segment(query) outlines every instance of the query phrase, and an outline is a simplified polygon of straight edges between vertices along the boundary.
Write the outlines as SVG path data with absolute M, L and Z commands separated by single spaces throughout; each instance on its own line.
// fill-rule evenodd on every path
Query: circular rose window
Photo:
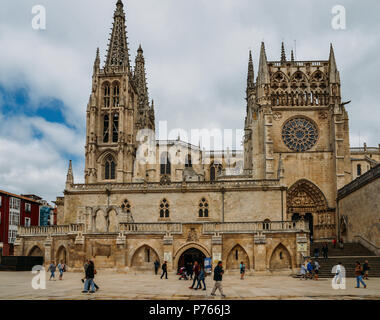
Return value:
M 292 118 L 285 123 L 282 130 L 282 138 L 286 146 L 292 150 L 300 152 L 308 150 L 312 148 L 315 144 L 318 138 L 318 130 L 315 124 L 309 120 L 305 118 Z

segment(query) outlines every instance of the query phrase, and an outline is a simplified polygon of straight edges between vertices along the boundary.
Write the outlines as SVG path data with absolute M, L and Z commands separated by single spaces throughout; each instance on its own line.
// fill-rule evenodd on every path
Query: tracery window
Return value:
M 171 164 L 169 158 L 169 156 L 167 152 L 163 153 L 162 152 L 160 159 L 160 173 L 163 174 L 171 174 Z
M 165 199 L 163 199 L 160 204 L 160 218 L 169 218 L 170 212 L 170 206 L 167 200 Z
M 109 116 L 107 115 L 104 116 L 103 127 L 103 142 L 106 143 L 109 141 Z
M 115 179 L 116 164 L 115 163 L 114 158 L 110 155 L 108 155 L 105 160 L 105 180 L 111 180 Z
M 112 132 L 112 141 L 114 142 L 118 142 L 118 136 L 119 120 L 119 114 L 117 113 L 113 115 L 113 119 Z
M 218 164 L 212 163 L 210 167 L 210 181 L 215 181 L 216 179 L 216 175 L 221 173 L 223 168 L 221 164 Z
M 282 137 L 283 141 L 288 148 L 294 151 L 301 152 L 306 151 L 310 149 L 315 145 L 318 138 L 318 130 L 316 126 L 310 121 L 308 119 L 299 117 L 288 120 L 283 127 L 282 132 Z
M 120 102 L 120 88 L 118 84 L 114 84 L 113 89 L 113 107 L 118 107 Z
M 126 199 L 125 199 L 122 204 L 121 206 L 122 210 L 126 212 L 126 213 L 130 213 L 131 211 L 131 206 L 128 200 Z
M 111 89 L 109 84 L 105 84 L 104 87 L 104 107 L 108 108 L 109 106 L 110 108 L 110 95 Z
M 205 199 L 207 198 L 202 198 L 199 204 L 199 217 L 203 218 L 204 217 L 209 217 L 209 205 L 207 200 Z

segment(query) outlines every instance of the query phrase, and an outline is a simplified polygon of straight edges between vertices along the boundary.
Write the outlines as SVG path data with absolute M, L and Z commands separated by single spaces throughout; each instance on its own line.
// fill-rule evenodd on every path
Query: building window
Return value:
M 190 154 L 188 154 L 185 160 L 185 167 L 192 167 L 192 159 Z
M 265 219 L 263 223 L 263 229 L 265 230 L 269 230 L 270 228 L 270 222 L 272 222 L 268 219 Z
M 160 173 L 163 174 L 171 174 L 171 164 L 170 162 L 168 153 L 162 153 L 160 159 Z
M 21 200 L 17 198 L 12 198 L 14 197 L 10 198 L 10 209 L 20 210 L 20 208 Z
M 126 213 L 130 213 L 131 211 L 131 206 L 128 200 L 126 199 L 125 199 L 122 204 L 121 206 L 122 210 L 126 212 Z
M 119 107 L 120 99 L 119 97 L 120 93 L 120 89 L 118 84 L 116 84 L 115 86 L 114 84 L 113 91 L 113 107 Z
M 111 180 L 115 179 L 115 175 L 116 165 L 114 160 L 112 156 L 110 155 L 109 154 L 106 158 L 105 163 L 105 180 Z
M 288 120 L 283 127 L 282 132 L 282 138 L 285 145 L 290 149 L 297 152 L 301 152 L 306 151 L 312 148 L 316 143 L 318 139 L 318 130 L 315 124 L 309 120 L 305 118 L 300 117 Z
M 199 204 L 199 217 L 201 218 L 205 217 L 209 217 L 209 206 L 207 201 L 206 198 L 202 198 Z
M 108 108 L 109 106 L 110 108 L 110 86 L 109 84 L 105 84 L 104 87 L 104 107 Z
M 112 134 L 112 141 L 114 142 L 118 142 L 118 136 L 119 120 L 119 113 L 118 115 L 117 113 L 113 115 L 113 119 Z
M 25 227 L 30 227 L 31 225 L 31 219 L 29 218 L 25 218 Z
M 107 115 L 104 116 L 103 131 L 103 142 L 106 143 L 109 141 L 109 116 Z
M 31 204 L 29 203 L 25 203 L 25 211 L 30 213 L 31 211 Z
M 222 170 L 223 169 L 221 164 L 216 164 L 212 163 L 210 167 L 210 181 L 215 181 L 216 179 L 217 174 L 221 174 Z
M 15 240 L 17 236 L 17 230 L 9 230 L 8 237 L 8 243 L 13 244 L 14 244 Z
M 160 204 L 160 218 L 169 218 L 170 210 L 168 201 L 165 199 L 163 199 Z
M 359 163 L 357 166 L 357 176 L 360 176 L 362 173 L 361 166 Z

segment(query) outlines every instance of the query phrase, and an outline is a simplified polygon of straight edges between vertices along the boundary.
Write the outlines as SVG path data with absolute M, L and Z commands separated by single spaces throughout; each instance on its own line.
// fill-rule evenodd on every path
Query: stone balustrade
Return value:
M 120 231 L 124 232 L 127 234 L 182 234 L 182 223 L 172 223 L 158 222 L 156 223 L 120 223 Z
M 73 233 L 77 233 L 83 231 L 83 225 L 79 224 L 72 224 L 68 225 L 64 225 L 46 226 L 35 226 L 27 227 L 19 226 L 17 235 L 20 236 L 36 236 L 59 235 L 64 235 Z

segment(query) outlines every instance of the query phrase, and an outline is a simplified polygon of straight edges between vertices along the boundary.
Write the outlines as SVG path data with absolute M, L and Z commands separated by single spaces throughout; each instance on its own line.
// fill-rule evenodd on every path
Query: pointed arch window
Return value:
M 217 174 L 220 174 L 222 172 L 222 168 L 223 169 L 221 164 L 218 164 L 212 163 L 210 167 L 210 181 L 215 181 L 216 179 Z
M 105 160 L 105 180 L 113 180 L 115 179 L 116 165 L 116 164 L 113 157 L 110 155 L 108 155 Z
M 118 136 L 119 120 L 119 114 L 117 113 L 113 115 L 113 119 L 112 132 L 112 141 L 114 142 L 118 142 Z
M 109 142 L 109 116 L 107 115 L 104 116 L 103 127 L 103 142 L 105 143 Z
M 170 214 L 170 206 L 167 200 L 165 199 L 163 199 L 160 204 L 160 218 L 169 218 Z
M 114 84 L 113 89 L 113 107 L 119 107 L 120 101 L 120 89 L 119 84 Z
M 162 175 L 165 174 L 171 174 L 171 162 L 170 164 L 169 156 L 167 152 L 163 153 L 162 152 L 160 159 L 160 172 Z
M 209 217 L 209 205 L 207 200 L 205 199 L 207 198 L 202 198 L 199 204 L 199 211 L 198 211 L 200 219 L 201 218 L 205 218 Z
M 108 83 L 104 85 L 104 107 L 108 108 L 109 106 L 110 108 L 110 97 L 111 89 L 109 84 Z
M 131 206 L 129 201 L 127 200 L 129 199 L 125 199 L 122 204 L 121 207 L 122 210 L 128 214 L 131 213 Z

